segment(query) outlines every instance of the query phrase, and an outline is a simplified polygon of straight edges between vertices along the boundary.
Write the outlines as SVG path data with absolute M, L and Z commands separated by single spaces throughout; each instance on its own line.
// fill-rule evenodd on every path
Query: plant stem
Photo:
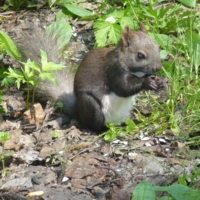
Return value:
M 1 157 L 2 165 L 2 174 L 5 174 L 5 156 L 4 147 L 4 143 L 2 140 L 2 153 Z
M 35 98 L 36 85 L 34 85 L 32 95 L 32 107 L 33 105 L 35 101 L 34 102 Z
M 30 88 L 28 82 L 27 85 L 27 94 L 26 105 L 26 109 L 29 109 L 29 104 L 30 92 Z

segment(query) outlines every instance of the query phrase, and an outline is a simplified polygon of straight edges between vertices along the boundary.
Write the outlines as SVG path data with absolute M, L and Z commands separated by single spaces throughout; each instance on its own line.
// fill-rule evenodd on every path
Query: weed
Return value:
M 0 141 L 2 144 L 2 152 L 0 158 L 2 165 L 2 169 L 3 173 L 1 174 L 5 175 L 6 174 L 5 163 L 5 158 L 10 156 L 14 153 L 10 152 L 11 153 L 5 153 L 5 143 L 8 139 L 9 141 L 9 134 L 6 132 L 0 132 Z
M 24 65 L 20 70 L 9 68 L 7 73 L 6 71 L 7 77 L 5 78 L 6 80 L 10 79 L 14 79 L 18 89 L 20 88 L 22 83 L 26 84 L 27 86 L 27 96 L 26 105 L 28 109 L 31 87 L 32 86 L 33 86 L 32 99 L 32 104 L 34 103 L 34 99 L 36 88 L 37 87 L 40 80 L 44 80 L 47 79 L 51 81 L 55 84 L 58 85 L 57 81 L 53 76 L 52 70 L 53 71 L 63 69 L 65 66 L 59 64 L 55 64 L 52 62 L 48 62 L 47 57 L 47 53 L 42 50 L 40 50 L 41 54 L 41 67 L 35 62 L 30 60 L 29 58 L 26 63 L 20 62 Z
M 66 67 L 66 66 L 60 64 L 56 64 L 52 62 L 48 62 L 47 53 L 42 50 L 40 50 L 41 54 L 41 66 L 40 66 L 35 62 L 28 59 L 27 62 L 20 62 L 21 57 L 17 47 L 10 37 L 4 33 L 4 32 L 0 31 L 0 39 L 1 39 L 8 54 L 9 55 L 17 60 L 22 66 L 20 70 L 9 67 L 8 69 L 9 70 L 4 72 L 7 76 L 2 80 L 1 85 L 6 87 L 8 88 L 11 84 L 15 83 L 19 90 L 22 84 L 26 84 L 27 88 L 27 93 L 26 104 L 27 108 L 29 107 L 30 93 L 32 89 L 32 105 L 34 102 L 35 92 L 37 87 L 39 83 L 39 81 L 48 79 L 48 80 L 52 81 L 55 85 L 58 85 L 58 83 L 56 79 L 55 79 L 53 75 L 53 71 L 60 70 Z M 66 45 L 68 43 L 71 36 L 71 27 L 68 23 L 64 22 L 56 22 L 48 26 L 46 30 L 46 35 L 50 34 L 54 31 L 54 35 L 57 39 L 57 46 L 60 51 L 62 51 Z M 64 41 L 63 43 L 64 39 L 62 38 L 69 38 Z
M 22 7 L 26 5 L 27 5 L 28 1 L 29 0 L 6 0 L 5 4 L 6 2 L 6 5 L 2 8 L 5 10 L 6 10 L 10 7 L 11 7 L 16 10 L 18 10 Z
M 62 114 L 63 110 L 63 103 L 62 102 L 58 102 L 57 101 L 56 106 L 60 111 Z
M 52 138 L 55 139 L 59 137 L 60 137 L 60 133 L 56 131 L 53 131 L 52 134 Z
M 183 185 L 179 184 L 175 184 L 168 186 L 152 186 L 151 183 L 145 181 L 140 183 L 139 183 L 133 191 L 132 200 L 138 199 L 145 200 L 152 200 L 156 199 L 159 200 L 163 199 L 174 200 L 172 199 L 179 200 L 186 200 L 191 199 L 189 200 L 194 200 L 198 199 L 200 192 L 200 190 L 195 190 Z M 168 193 L 164 196 L 160 198 L 158 197 L 156 197 L 156 193 L 154 193 L 158 191 L 166 192 Z
M 126 126 L 122 127 L 121 126 L 117 126 L 113 123 L 107 123 L 106 125 L 108 129 L 105 133 L 104 133 L 100 136 L 104 135 L 104 140 L 110 142 L 117 138 L 120 133 L 127 134 L 127 132 L 132 132 L 134 131 L 136 126 L 134 122 L 130 119 L 125 120 Z

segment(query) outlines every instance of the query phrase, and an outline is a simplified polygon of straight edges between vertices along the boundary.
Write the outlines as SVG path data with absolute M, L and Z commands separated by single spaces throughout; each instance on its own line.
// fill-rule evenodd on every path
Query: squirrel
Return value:
M 83 128 L 87 128 L 96 132 L 101 132 L 105 126 L 107 122 L 121 122 L 128 116 L 134 102 L 137 94 L 143 90 L 156 90 L 163 86 L 162 78 L 153 74 L 161 69 L 161 64 L 159 52 L 159 48 L 155 42 L 147 35 L 145 26 L 141 23 L 139 23 L 140 30 L 136 31 L 131 30 L 130 26 L 125 26 L 121 34 L 121 39 L 115 47 L 107 47 L 94 49 L 88 52 L 83 59 L 74 75 L 69 68 L 56 72 L 53 76 L 58 79 L 59 87 L 48 81 L 44 81 L 40 83 L 38 91 L 55 100 L 63 102 L 64 106 L 64 113 L 72 118 L 77 118 Z M 32 34 L 31 39 L 30 36 L 24 36 L 21 48 L 24 53 L 26 58 L 30 58 L 39 63 L 40 55 L 39 49 L 46 51 L 49 59 L 58 64 L 59 53 L 56 47 L 56 40 L 41 34 L 38 39 L 38 34 Z M 35 44 L 39 43 L 39 47 Z

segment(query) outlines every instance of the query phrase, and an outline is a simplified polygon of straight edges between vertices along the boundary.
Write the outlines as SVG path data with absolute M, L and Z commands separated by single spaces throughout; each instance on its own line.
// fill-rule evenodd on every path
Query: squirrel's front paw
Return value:
M 157 87 L 157 90 L 162 90 L 166 88 L 167 82 L 165 78 L 159 76 L 155 76 L 154 79 L 156 83 Z
M 153 78 L 149 76 L 150 77 L 147 77 L 145 78 L 143 83 L 144 89 L 149 90 L 149 89 L 152 90 L 157 90 L 158 86 L 156 81 L 154 76 Z

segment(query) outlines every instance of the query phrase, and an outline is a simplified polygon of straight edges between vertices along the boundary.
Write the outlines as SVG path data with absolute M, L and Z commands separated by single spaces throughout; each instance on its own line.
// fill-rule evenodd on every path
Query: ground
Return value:
M 6 176 L 1 173 L 0 188 L 0 199 L 26 199 L 31 195 L 30 192 L 41 191 L 43 195 L 35 198 L 47 200 L 54 199 L 65 200 L 98 199 L 125 200 L 130 199 L 135 186 L 140 182 L 144 180 L 151 182 L 154 185 L 167 185 L 176 182 L 178 177 L 173 174 L 180 176 L 185 172 L 190 172 L 194 165 L 194 160 L 186 158 L 187 147 L 179 141 L 174 133 L 167 129 L 163 134 L 156 136 L 156 130 L 144 130 L 136 134 L 131 133 L 127 135 L 121 134 L 117 139 L 110 143 L 103 140 L 103 138 L 86 130 L 81 130 L 77 122 L 73 120 L 69 124 L 61 122 L 66 118 L 57 114 L 48 115 L 47 119 L 40 123 L 46 115 L 50 113 L 48 109 L 44 110 L 39 103 L 35 104 L 36 120 L 39 123 L 29 123 L 30 112 L 24 118 L 25 106 L 23 93 L 14 87 L 7 90 L 3 89 L 5 93 L 3 101 L 3 105 L 6 111 L 0 125 L 0 130 L 9 133 L 9 139 L 5 144 L 5 152 L 13 152 L 12 156 L 6 158 Z M 0 25 L 0 29 L 8 33 L 13 39 L 19 36 L 25 27 L 26 21 L 38 21 L 42 24 L 49 24 L 55 20 L 55 14 L 48 9 L 40 9 L 35 12 L 27 11 L 13 12 L 3 13 L 3 17 Z M 70 22 L 75 29 L 73 36 L 66 52 L 71 54 L 70 58 L 70 62 L 79 63 L 86 51 L 93 48 L 94 42 L 93 32 L 91 28 L 92 22 L 79 22 L 71 20 Z M 151 112 L 147 105 L 143 105 L 138 100 L 136 106 L 144 115 L 148 116 Z M 12 63 L 14 67 L 16 63 L 5 56 L 1 61 L 4 65 Z M 165 91 L 161 92 L 163 102 L 167 97 Z M 133 109 L 132 116 L 135 114 Z M 175 156 L 178 152 L 179 157 Z M 50 104 L 49 108 L 53 108 Z M 2 153 L 2 145 L 0 151 Z

